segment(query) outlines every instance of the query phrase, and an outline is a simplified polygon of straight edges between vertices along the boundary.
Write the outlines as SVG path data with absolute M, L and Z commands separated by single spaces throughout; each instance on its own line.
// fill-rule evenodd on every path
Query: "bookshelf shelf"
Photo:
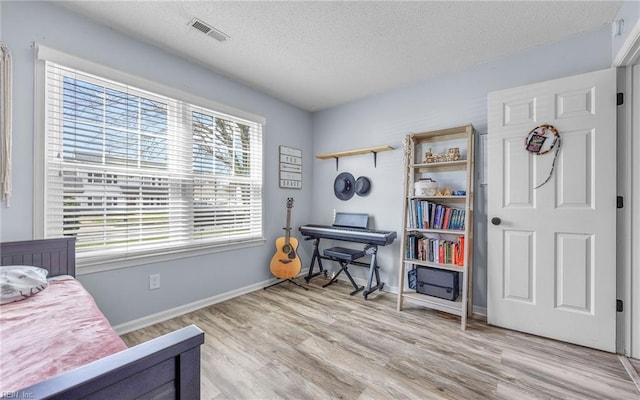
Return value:
M 458 160 L 456 161 L 440 162 L 428 163 L 424 163 L 414 164 L 413 167 L 414 169 L 435 170 L 466 170 L 467 160 Z
M 405 259 L 405 263 L 435 268 L 459 272 L 463 270 L 464 265 L 461 266 L 452 264 L 443 264 L 426 261 L 411 258 L 409 259 Z
M 460 316 L 463 317 L 463 304 L 460 298 L 455 301 L 450 301 L 443 299 L 410 291 L 404 291 L 400 294 L 405 300 L 414 304 Z
M 411 228 L 409 227 L 405 229 L 408 232 L 430 233 L 443 234 L 460 235 L 464 235 L 466 231 L 462 230 L 438 229 L 433 229 Z
M 465 202 L 467 197 L 466 195 L 464 196 L 410 196 L 410 199 L 424 200 L 438 202 L 454 202 L 452 201 L 461 202 Z
M 473 146 L 474 130 L 472 124 L 442 130 L 408 134 L 405 139 L 405 186 L 404 217 L 401 241 L 400 286 L 397 308 L 401 311 L 405 301 L 414 304 L 460 316 L 461 329 L 465 330 L 467 317 L 471 310 L 471 299 L 473 212 L 473 163 L 474 155 Z M 438 294 L 424 289 L 426 282 L 420 282 L 419 292 L 409 288 L 407 272 L 415 268 L 429 268 L 442 271 L 450 277 L 451 272 L 458 274 L 459 294 L 455 300 L 450 300 L 423 293 Z M 465 191 L 465 196 L 435 196 L 415 195 L 414 184 L 424 178 L 443 181 Z M 423 162 L 434 148 L 436 153 L 449 152 L 452 147 L 458 148 L 462 159 L 454 161 L 436 162 L 429 163 Z

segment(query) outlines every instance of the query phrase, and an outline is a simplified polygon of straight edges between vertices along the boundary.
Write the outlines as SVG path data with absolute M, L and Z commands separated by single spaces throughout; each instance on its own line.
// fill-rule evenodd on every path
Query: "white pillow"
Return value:
M 46 278 L 48 271 L 42 268 L 31 266 L 4 266 L 0 267 L 0 304 L 4 304 L 23 300 L 38 293 L 48 287 L 48 283 Z

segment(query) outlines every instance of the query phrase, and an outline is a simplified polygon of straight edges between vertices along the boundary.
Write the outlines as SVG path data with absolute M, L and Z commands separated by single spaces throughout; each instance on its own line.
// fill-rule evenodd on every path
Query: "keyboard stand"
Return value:
M 347 249 L 361 254 L 357 258 L 360 258 L 366 255 L 371 255 L 371 259 L 370 263 L 359 262 L 355 257 L 349 260 L 350 255 L 347 255 L 342 258 L 328 256 L 326 252 L 331 249 L 324 250 L 325 256 L 320 255 L 319 248 L 320 238 L 308 238 L 304 240 L 314 240 L 314 249 L 310 266 L 307 275 L 304 279 L 308 283 L 313 278 L 319 275 L 324 275 L 325 279 L 327 276 L 327 271 L 322 264 L 322 259 L 332 260 L 340 263 L 341 267 L 340 271 L 333 277 L 329 283 L 322 286 L 325 287 L 334 282 L 340 273 L 344 271 L 354 288 L 352 295 L 362 290 L 365 300 L 369 294 L 377 290 L 382 290 L 384 283 L 380 282 L 379 269 L 380 268 L 377 264 L 377 245 L 366 245 L 363 251 L 359 251 L 351 249 Z M 369 267 L 369 270 L 366 287 L 361 287 L 356 284 L 354 279 L 348 271 L 348 265 L 353 265 Z M 316 260 L 319 268 L 317 272 L 313 273 L 316 262 Z M 374 276 L 376 282 L 375 286 L 372 286 Z M 342 262 L 347 262 L 343 266 Z
M 366 289 L 363 293 L 365 300 L 369 294 L 377 290 L 382 290 L 384 283 L 380 282 L 379 271 L 379 267 L 377 264 L 377 245 L 366 245 L 364 251 L 366 255 L 371 255 L 371 261 L 369 266 L 369 270 Z M 376 285 L 372 287 L 372 281 L 374 274 L 376 281 Z
M 324 275 L 324 277 L 327 277 L 327 271 L 323 267 L 321 260 L 322 258 L 319 252 L 318 248 L 320 239 L 316 238 L 313 245 L 314 249 L 310 266 L 308 272 L 307 276 L 304 278 L 307 283 L 313 278 L 319 275 Z M 313 271 L 315 265 L 316 259 L 319 267 L 319 271 L 314 274 Z M 314 238 L 307 238 L 304 240 L 311 240 Z

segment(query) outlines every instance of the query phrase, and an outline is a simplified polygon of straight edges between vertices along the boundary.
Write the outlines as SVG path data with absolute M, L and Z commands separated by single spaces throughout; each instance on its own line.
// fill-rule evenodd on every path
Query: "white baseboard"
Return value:
M 181 315 L 218 303 L 258 290 L 278 281 L 277 277 L 253 284 L 227 292 L 176 307 L 156 313 L 134 320 L 113 326 L 113 328 L 118 335 L 122 335 Z M 298 276 L 306 276 L 307 270 L 301 272 Z
M 472 313 L 475 315 L 484 317 L 486 320 L 487 315 L 487 311 L 486 307 L 478 306 L 474 305 L 473 308 Z

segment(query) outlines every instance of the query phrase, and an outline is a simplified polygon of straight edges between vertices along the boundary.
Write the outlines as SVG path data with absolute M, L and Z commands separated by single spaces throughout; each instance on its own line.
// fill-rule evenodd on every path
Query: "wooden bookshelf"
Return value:
M 471 124 L 442 130 L 408 134 L 405 140 L 405 191 L 403 211 L 403 226 L 401 239 L 400 284 L 397 307 L 401 311 L 405 301 L 411 303 L 460 316 L 461 329 L 465 330 L 467 317 L 472 312 L 472 283 L 473 189 L 474 129 Z M 407 274 L 410 269 L 426 267 L 458 274 L 460 296 L 453 301 L 417 292 L 417 290 L 409 288 Z M 414 185 L 418 180 L 427 178 L 455 182 L 457 186 L 456 190 L 464 190 L 466 195 L 458 196 L 418 195 L 414 193 Z M 432 210 L 439 210 L 435 207 L 455 210 L 463 215 L 462 220 L 458 219 L 452 229 L 439 229 L 439 224 L 434 224 L 435 220 L 429 217 Z M 435 148 L 440 154 L 449 147 L 458 147 L 461 153 L 460 159 L 434 162 L 428 162 L 425 152 Z M 434 250 L 440 251 L 439 245 L 449 249 L 446 254 L 450 256 L 452 247 L 458 249 L 454 258 L 459 262 L 439 262 L 433 260 L 442 258 Z

